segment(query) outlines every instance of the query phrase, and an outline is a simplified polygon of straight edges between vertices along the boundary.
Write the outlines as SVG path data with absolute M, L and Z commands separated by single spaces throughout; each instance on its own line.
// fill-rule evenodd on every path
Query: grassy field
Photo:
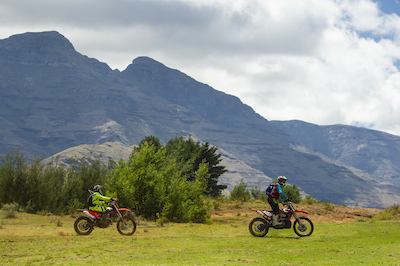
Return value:
M 155 223 L 140 220 L 135 234 L 129 237 L 118 235 L 115 225 L 106 229 L 96 228 L 90 236 L 78 236 L 73 229 L 74 216 L 48 216 L 18 213 L 16 219 L 6 219 L 0 213 L 0 265 L 91 265 L 95 264 L 112 265 L 243 265 L 249 263 L 255 265 L 267 264 L 272 265 L 400 265 L 400 220 L 378 221 L 367 219 L 357 219 L 345 222 L 337 221 L 327 222 L 317 218 L 342 211 L 338 206 L 328 211 L 323 205 L 312 212 L 308 217 L 314 220 L 315 231 L 311 237 L 298 238 L 292 229 L 278 230 L 271 230 L 265 238 L 254 237 L 249 233 L 248 224 L 251 219 L 258 216 L 250 211 L 253 206 L 236 206 L 232 205 L 219 207 L 220 212 L 215 212 L 209 224 L 167 224 L 160 226 Z M 349 207 L 342 218 L 348 217 L 351 212 L 359 213 Z

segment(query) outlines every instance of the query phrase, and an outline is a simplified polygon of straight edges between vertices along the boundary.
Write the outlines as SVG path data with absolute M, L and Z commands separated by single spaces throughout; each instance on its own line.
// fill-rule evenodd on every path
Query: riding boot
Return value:
M 273 220 L 272 218 L 273 222 L 272 225 L 275 226 L 283 225 L 282 224 L 282 222 L 278 221 L 279 217 L 279 214 L 273 214 L 273 218 L 272 216 Z

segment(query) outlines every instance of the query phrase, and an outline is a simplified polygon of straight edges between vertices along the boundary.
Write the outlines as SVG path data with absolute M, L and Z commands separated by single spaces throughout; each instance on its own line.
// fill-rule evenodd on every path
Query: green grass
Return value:
M 400 265 L 400 220 L 342 223 L 316 223 L 313 236 L 300 238 L 291 229 L 283 230 L 271 230 L 265 238 L 252 237 L 248 230 L 248 222 L 257 215 L 245 215 L 213 218 L 213 224 L 166 224 L 163 228 L 151 222 L 141 221 L 135 234 L 130 237 L 120 236 L 115 226 L 105 229 L 96 228 L 90 236 L 77 236 L 73 228 L 74 217 L 45 216 L 18 213 L 16 219 L 6 219 L 0 216 L 0 265 L 7 265 L 183 265 L 242 265 L 248 263 L 255 265 L 267 264 L 272 265 Z

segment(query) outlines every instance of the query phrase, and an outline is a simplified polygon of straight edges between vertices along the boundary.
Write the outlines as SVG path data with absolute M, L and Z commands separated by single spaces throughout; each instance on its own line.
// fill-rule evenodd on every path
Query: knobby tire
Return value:
M 293 227 L 294 231 L 297 235 L 301 237 L 310 236 L 313 232 L 314 228 L 313 224 L 311 220 L 305 217 L 300 217 L 301 222 L 307 227 L 307 230 L 303 232 L 301 230 L 300 225 L 297 220 L 294 222 Z
M 77 218 L 74 223 L 74 228 L 77 234 L 82 235 L 89 235 L 93 230 L 93 226 L 90 225 L 92 222 L 90 218 L 83 216 L 81 216 Z
M 120 234 L 128 236 L 133 235 L 136 230 L 136 223 L 132 217 L 126 216 L 127 217 L 120 218 L 117 223 L 117 229 Z M 128 227 L 125 227 L 124 224 L 123 219 L 127 223 Z
M 249 230 L 252 235 L 258 237 L 263 237 L 268 234 L 269 227 L 267 227 L 268 223 L 265 219 L 258 217 L 252 220 L 249 225 Z M 261 228 L 260 230 L 260 226 L 263 226 L 262 230 Z

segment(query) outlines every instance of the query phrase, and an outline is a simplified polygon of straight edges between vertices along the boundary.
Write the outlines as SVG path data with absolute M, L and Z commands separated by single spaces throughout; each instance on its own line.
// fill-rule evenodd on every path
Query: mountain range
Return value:
M 124 71 L 112 70 L 107 64 L 80 54 L 64 36 L 56 31 L 18 34 L 0 41 L 0 154 L 4 155 L 17 145 L 26 156 L 49 157 L 53 155 L 68 156 L 91 151 L 93 155 L 103 153 L 105 158 L 121 159 L 146 136 L 152 135 L 157 137 L 164 143 L 177 136 L 191 137 L 218 147 L 229 172 L 220 177 L 220 183 L 227 184 L 229 190 L 242 179 L 250 186 L 258 186 L 265 189 L 271 179 L 281 175 L 287 176 L 290 183 L 295 183 L 306 193 L 311 194 L 317 199 L 334 203 L 383 208 L 400 201 L 400 170 L 398 165 L 400 156 L 400 137 L 368 129 L 342 125 L 320 126 L 298 121 L 269 121 L 258 114 L 250 107 L 242 103 L 239 98 L 219 91 L 157 61 L 147 57 L 137 57 Z

